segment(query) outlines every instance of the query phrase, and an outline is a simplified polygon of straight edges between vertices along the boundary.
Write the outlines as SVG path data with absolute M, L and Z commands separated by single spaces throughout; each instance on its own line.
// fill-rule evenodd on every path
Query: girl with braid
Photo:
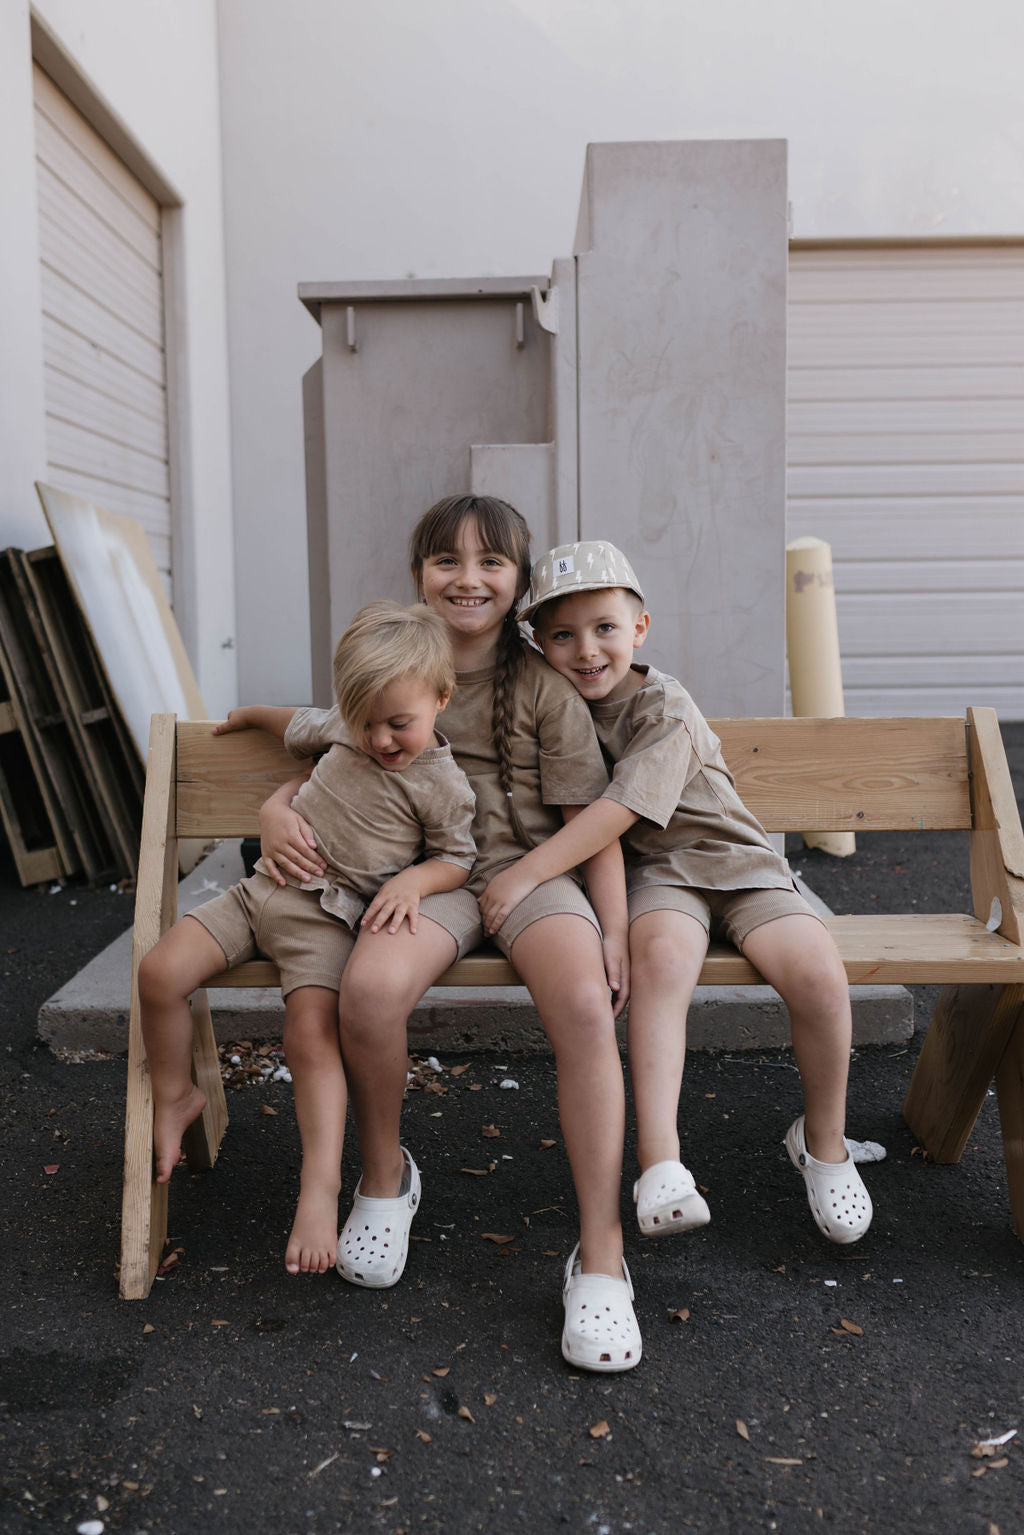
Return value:
M 419 596 L 446 621 L 456 665 L 456 687 L 444 717 L 444 732 L 477 797 L 473 831 L 478 857 L 465 888 L 419 901 L 417 930 L 363 927 L 344 975 L 339 1002 L 341 1042 L 362 1158 L 362 1177 L 338 1249 L 338 1271 L 353 1284 L 393 1285 L 402 1273 L 390 1254 L 403 1248 L 418 1199 L 419 1174 L 400 1140 L 400 1116 L 406 1080 L 408 1014 L 430 984 L 482 937 L 477 897 L 490 881 L 605 791 L 607 774 L 586 705 L 574 688 L 522 640 L 514 613 L 530 582 L 529 531 L 516 510 L 494 497 L 464 495 L 445 498 L 426 512 L 411 536 L 411 565 Z M 624 1087 L 613 1022 L 629 996 L 624 876 L 617 842 L 584 865 L 540 885 L 511 911 L 494 937 L 532 994 L 556 1057 L 560 1119 L 579 1204 L 580 1237 L 564 1272 L 562 1354 L 571 1365 L 599 1371 L 628 1371 L 640 1361 L 642 1346 L 623 1254 L 619 1207 L 624 1128 Z M 298 819 L 274 796 L 263 817 L 264 848 L 283 869 L 300 878 L 315 871 L 315 857 Z

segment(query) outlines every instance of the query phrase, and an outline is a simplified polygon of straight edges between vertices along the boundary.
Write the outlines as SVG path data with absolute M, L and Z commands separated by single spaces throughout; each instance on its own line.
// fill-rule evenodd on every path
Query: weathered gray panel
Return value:
M 784 694 L 785 359 L 787 232 L 785 144 L 778 140 L 596 145 L 588 149 L 578 239 L 587 246 L 578 253 L 579 495 L 581 537 L 610 537 L 626 549 L 647 592 L 653 623 L 644 658 L 682 677 L 708 714 L 748 715 L 781 713 Z

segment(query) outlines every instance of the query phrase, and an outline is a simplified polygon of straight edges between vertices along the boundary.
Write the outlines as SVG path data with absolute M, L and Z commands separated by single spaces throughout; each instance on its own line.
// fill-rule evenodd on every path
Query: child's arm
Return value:
M 617 1019 L 625 1007 L 630 995 L 630 978 L 628 932 L 628 912 L 623 855 L 620 842 L 616 839 L 583 862 L 582 868 L 591 902 L 601 925 L 603 957 L 609 988 L 613 993 L 613 1017 Z M 586 811 L 581 809 L 574 815 L 574 807 L 562 807 L 568 822 L 576 819 Z
M 396 933 L 407 919 L 410 931 L 413 935 L 417 931 L 419 902 L 425 895 L 456 890 L 466 882 L 470 870 L 440 858 L 431 858 L 402 870 L 383 884 L 368 907 L 361 921 L 361 926 L 375 932 L 386 926 L 389 933 Z
M 582 864 L 613 843 L 639 819 L 638 815 L 615 801 L 602 797 L 583 808 L 562 806 L 567 825 L 493 878 L 479 898 L 485 932 L 490 935 L 497 931 L 513 909 L 541 883 Z
M 223 734 L 249 728 L 261 729 L 282 739 L 291 720 L 296 711 L 296 707 L 282 706 L 252 705 L 231 709 L 225 721 L 214 725 L 213 734 Z
M 286 885 L 285 873 L 304 882 L 313 876 L 323 876 L 326 867 L 317 850 L 315 837 L 309 823 L 291 807 L 291 802 L 298 790 L 309 776 L 308 772 L 280 786 L 262 806 L 260 812 L 260 834 L 263 863 L 269 875 L 281 886 Z

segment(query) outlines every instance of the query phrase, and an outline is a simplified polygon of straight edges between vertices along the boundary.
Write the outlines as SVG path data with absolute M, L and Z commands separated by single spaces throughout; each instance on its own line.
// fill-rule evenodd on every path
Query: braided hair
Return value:
M 530 534 L 524 519 L 510 504 L 495 497 L 466 494 L 446 497 L 434 504 L 415 525 L 410 543 L 410 562 L 413 576 L 418 585 L 425 560 L 456 547 L 460 530 L 466 521 L 474 518 L 483 547 L 512 561 L 517 568 L 517 599 L 527 591 L 531 577 Z M 505 615 L 497 645 L 492 711 L 492 728 L 497 754 L 499 781 L 507 799 L 512 827 L 515 837 L 526 849 L 533 845 L 523 826 L 514 801 L 512 749 L 516 688 L 525 663 L 525 649 L 514 607 Z

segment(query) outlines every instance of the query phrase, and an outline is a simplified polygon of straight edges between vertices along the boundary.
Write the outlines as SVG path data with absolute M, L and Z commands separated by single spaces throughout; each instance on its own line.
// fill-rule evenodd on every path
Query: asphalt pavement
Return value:
M 915 989 L 918 1031 L 912 1042 L 857 1049 L 851 1071 L 848 1133 L 886 1146 L 886 1160 L 863 1169 L 876 1206 L 872 1231 L 854 1248 L 835 1248 L 818 1233 L 781 1141 L 801 1102 L 787 1051 L 691 1053 L 679 1116 L 687 1161 L 708 1193 L 711 1226 L 659 1242 L 640 1238 L 632 1213 L 629 1144 L 622 1210 L 646 1353 L 636 1371 L 603 1378 L 569 1370 L 559 1355 L 561 1272 L 576 1235 L 571 1180 L 558 1132 L 553 1063 L 543 1055 L 448 1054 L 416 1067 L 405 1113 L 405 1137 L 423 1172 L 423 1199 L 405 1277 L 393 1291 L 359 1291 L 335 1276 L 290 1278 L 282 1267 L 300 1155 L 289 1085 L 244 1069 L 269 1059 L 239 1048 L 224 1149 L 212 1173 L 174 1175 L 168 1267 L 146 1302 L 120 1302 L 116 1293 L 124 1059 L 64 1064 L 35 1038 L 39 1005 L 131 922 L 131 893 L 77 886 L 20 890 L 6 848 L 0 851 L 0 1100 L 3 1110 L 0 1414 L 0 1529 L 146 1532 L 493 1531 L 665 1532 L 832 1531 L 1023 1535 L 1024 1529 L 1024 1247 L 1010 1229 L 997 1110 L 990 1097 L 959 1166 L 928 1166 L 899 1114 L 934 993 Z M 921 834 L 863 837 L 850 861 L 790 849 L 792 861 L 834 910 L 968 909 L 965 836 Z M 1024 725 L 1006 728 L 1019 793 L 1024 779 Z M 346 1154 L 345 1189 L 358 1177 L 354 1143 Z

